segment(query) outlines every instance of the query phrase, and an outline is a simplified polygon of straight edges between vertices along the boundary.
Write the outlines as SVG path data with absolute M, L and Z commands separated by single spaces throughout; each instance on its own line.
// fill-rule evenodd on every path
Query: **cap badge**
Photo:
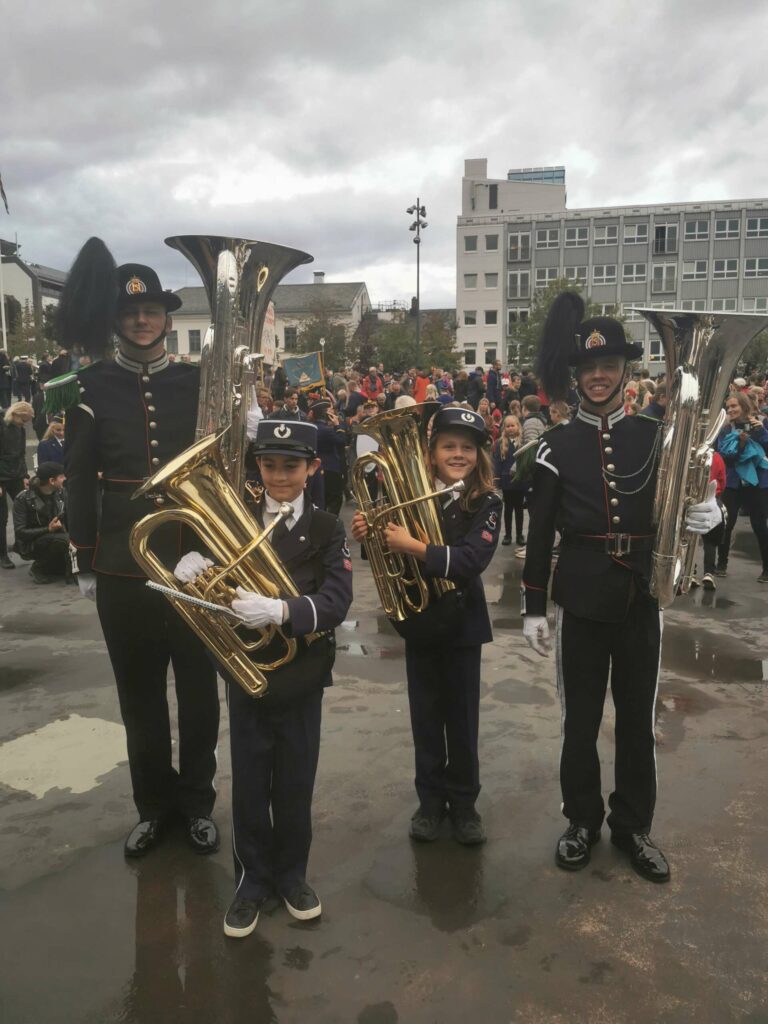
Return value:
M 470 423 L 474 423 L 475 417 L 473 413 L 467 412 L 461 413 L 461 419 L 465 422 Z
M 281 439 L 285 439 L 290 437 L 292 433 L 291 429 L 285 424 L 281 424 L 280 426 L 276 427 L 273 433 L 273 436 Z
M 131 277 L 126 284 L 126 293 L 130 295 L 137 295 L 146 293 L 147 289 L 146 285 L 141 279 L 136 276 Z
M 606 338 L 596 330 L 593 331 L 588 338 L 585 344 L 585 349 L 590 350 L 596 348 L 607 346 Z

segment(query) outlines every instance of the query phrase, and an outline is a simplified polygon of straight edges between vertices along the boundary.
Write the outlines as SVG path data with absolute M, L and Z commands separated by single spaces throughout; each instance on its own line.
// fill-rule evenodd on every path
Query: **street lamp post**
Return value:
M 413 241 L 417 248 L 416 303 L 416 364 L 419 369 L 420 357 L 420 244 L 421 240 L 420 235 L 421 229 L 428 227 L 427 221 L 423 219 L 426 215 L 426 207 L 420 203 L 418 196 L 416 204 L 407 208 L 406 212 L 410 215 L 416 214 L 416 218 L 408 230 L 416 233 Z

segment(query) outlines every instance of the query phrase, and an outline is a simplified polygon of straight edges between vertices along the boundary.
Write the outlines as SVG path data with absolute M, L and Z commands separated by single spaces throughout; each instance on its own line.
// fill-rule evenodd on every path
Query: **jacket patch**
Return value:
M 483 530 L 481 534 L 482 539 L 489 543 L 493 542 L 494 538 L 493 534 L 487 530 Z

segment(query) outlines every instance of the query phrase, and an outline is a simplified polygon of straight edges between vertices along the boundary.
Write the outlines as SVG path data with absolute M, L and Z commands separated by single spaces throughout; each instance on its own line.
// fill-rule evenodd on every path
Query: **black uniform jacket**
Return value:
M 481 575 L 492 559 L 498 542 L 502 504 L 501 500 L 494 492 L 483 496 L 474 511 L 463 511 L 458 500 L 453 500 L 442 509 L 443 530 L 447 545 L 427 545 L 424 576 L 448 579 L 464 591 L 466 600 L 463 617 L 451 646 L 468 647 L 489 642 L 493 639 Z
M 552 600 L 572 614 L 595 621 L 618 622 L 625 617 L 635 589 L 647 593 L 650 575 L 652 538 L 655 532 L 652 516 L 662 423 L 640 416 L 626 417 L 622 408 L 605 418 L 580 411 L 572 422 L 543 436 L 536 455 L 532 516 L 528 535 L 523 581 L 523 613 L 545 615 L 555 529 L 563 534 L 552 586 Z M 615 548 L 617 534 L 638 539 L 642 548 L 625 554 L 609 554 L 606 547 Z M 594 538 L 584 545 L 582 537 Z
M 70 541 L 77 550 L 78 570 L 144 578 L 144 574 L 130 554 L 128 540 L 132 526 L 156 507 L 146 499 L 131 500 L 131 494 L 141 483 L 194 442 L 199 385 L 199 368 L 187 363 L 170 363 L 165 355 L 153 364 L 134 363 L 118 353 L 114 361 L 101 361 L 79 370 L 80 404 L 66 412 L 66 466 Z M 151 544 L 166 564 L 172 567 L 191 545 L 182 543 L 182 529 L 171 525 L 159 530 Z M 101 513 L 99 518 L 99 494 L 101 490 Z

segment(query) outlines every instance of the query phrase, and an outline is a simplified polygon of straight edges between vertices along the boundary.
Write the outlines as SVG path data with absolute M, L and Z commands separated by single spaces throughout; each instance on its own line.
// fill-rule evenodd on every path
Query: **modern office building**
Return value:
M 581 284 L 583 296 L 590 298 L 606 313 L 622 311 L 633 338 L 644 343 L 646 366 L 664 361 L 659 340 L 644 318 L 629 311 L 632 306 L 768 312 L 768 198 L 758 199 L 578 209 L 567 209 L 564 167 L 510 169 L 505 179 L 488 178 L 486 159 L 466 159 L 462 188 L 462 208 L 457 230 L 457 345 L 464 352 L 465 365 L 488 364 L 497 358 L 514 363 L 521 357 L 516 341 L 517 326 L 527 318 L 535 291 L 562 277 Z

